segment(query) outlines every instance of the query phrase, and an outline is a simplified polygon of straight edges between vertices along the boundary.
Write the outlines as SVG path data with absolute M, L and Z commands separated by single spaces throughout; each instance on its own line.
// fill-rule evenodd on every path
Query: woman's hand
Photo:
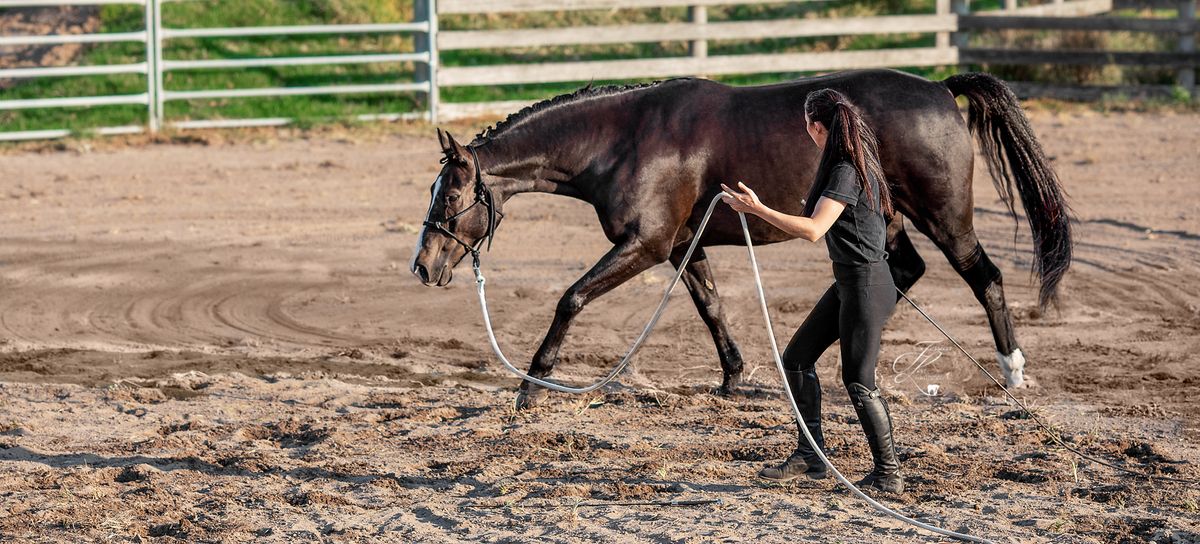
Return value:
M 738 186 L 741 191 L 734 190 L 722 183 L 721 188 L 727 194 L 721 199 L 735 211 L 743 213 L 749 213 L 757 215 L 765 208 L 754 191 L 741 182 L 738 182 Z
M 753 191 L 743 183 L 738 182 L 739 192 L 721 183 L 721 187 L 727 195 L 722 196 L 722 200 L 737 212 L 754 214 L 788 234 L 815 242 L 827 232 L 845 208 L 845 203 L 823 196 L 819 199 L 812 217 L 794 216 L 770 208 L 764 205 Z

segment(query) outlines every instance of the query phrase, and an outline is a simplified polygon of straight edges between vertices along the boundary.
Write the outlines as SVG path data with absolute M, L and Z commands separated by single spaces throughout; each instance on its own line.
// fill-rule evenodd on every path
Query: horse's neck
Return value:
M 581 173 L 601 155 L 610 151 L 613 145 L 612 138 L 603 136 L 609 119 L 614 118 L 606 110 L 617 106 L 616 100 L 593 99 L 575 108 L 569 105 L 539 115 L 505 131 L 479 147 L 480 158 L 484 171 L 489 175 L 499 177 L 498 188 L 507 196 L 524 192 L 545 192 L 578 197 L 587 192 L 587 187 L 580 187 Z

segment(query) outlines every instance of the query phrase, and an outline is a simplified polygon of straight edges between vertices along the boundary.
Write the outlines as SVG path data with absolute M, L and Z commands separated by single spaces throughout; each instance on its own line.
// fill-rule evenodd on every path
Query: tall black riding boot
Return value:
M 821 428 L 821 392 L 819 379 L 815 368 L 801 371 L 785 371 L 789 388 L 797 403 L 800 413 L 809 432 L 820 449 L 825 451 L 825 443 Z M 778 481 L 788 481 L 802 475 L 812 479 L 822 479 L 827 477 L 827 467 L 811 446 L 797 423 L 798 445 L 792 455 L 780 465 L 765 468 L 759 473 L 762 478 Z
M 904 483 L 900 471 L 900 466 L 893 439 L 893 425 L 887 405 L 878 388 L 869 391 L 863 384 L 851 383 L 848 387 L 852 403 L 865 433 L 874 460 L 874 467 L 871 473 L 856 484 L 860 486 L 864 486 L 891 493 L 904 493 Z

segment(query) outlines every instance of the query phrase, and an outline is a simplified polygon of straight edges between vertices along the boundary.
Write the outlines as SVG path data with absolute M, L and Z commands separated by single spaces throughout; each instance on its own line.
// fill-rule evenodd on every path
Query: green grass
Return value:
M 164 25 L 171 28 L 186 28 L 410 21 L 412 14 L 411 0 L 210 0 L 164 4 Z M 398 113 L 422 110 L 417 94 L 390 93 L 386 94 L 170 101 L 165 105 L 166 120 L 277 117 L 291 117 L 307 123 L 368 113 Z M 373 65 L 292 67 L 167 72 L 165 86 L 172 91 L 267 87 L 288 87 L 364 83 L 369 84 L 412 81 L 415 67 L 411 62 Z M 219 59 L 336 54 L 409 52 L 415 48 L 411 34 L 171 40 L 165 52 L 166 59 Z M 443 66 L 479 66 L 516 63 L 669 57 L 687 55 L 687 42 L 676 42 L 502 49 L 442 52 Z M 496 15 L 442 16 L 440 23 L 442 30 L 558 27 L 687 21 L 687 10 L 682 8 L 521 13 Z M 713 7 L 707 11 L 711 22 L 814 17 L 827 18 L 934 12 L 934 0 L 835 0 L 823 2 Z M 723 41 L 709 42 L 709 54 L 723 55 L 933 46 L 933 34 L 901 34 Z M 95 127 L 146 123 L 145 106 L 111 106 L 88 108 L 0 111 L 0 131 Z M 32 79 L 1 93 L 4 99 L 145 93 L 148 81 L 141 75 Z M 575 90 L 583 84 L 624 83 L 613 81 L 579 81 L 562 83 L 442 88 L 443 102 L 461 102 L 540 99 Z M 97 45 L 87 50 L 77 64 L 87 65 L 142 62 L 145 52 L 142 43 Z M 142 8 L 134 6 L 104 6 L 100 12 L 102 33 L 141 30 L 144 24 Z M 713 79 L 739 85 L 772 83 L 810 74 L 799 72 L 720 76 Z M 955 72 L 953 66 L 905 69 L 936 80 Z M 976 10 L 1000 6 L 1000 0 L 973 3 Z M 1098 75 L 1059 71 L 1055 77 Z M 1036 79 L 1036 69 L 1014 74 Z M 1047 38 L 1034 35 L 1026 40 L 1031 44 Z M 976 41 L 1011 39 L 977 36 Z M 1143 78 L 1157 80 L 1165 76 L 1156 74 Z M 1152 39 L 1137 43 L 1150 48 Z

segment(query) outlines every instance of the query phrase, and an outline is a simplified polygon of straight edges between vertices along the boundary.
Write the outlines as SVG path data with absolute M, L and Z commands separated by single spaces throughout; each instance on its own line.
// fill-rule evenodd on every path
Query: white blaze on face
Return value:
M 416 265 L 416 261 L 423 246 L 424 238 L 427 230 L 427 226 L 423 224 L 417 238 L 413 256 L 410 262 L 409 270 L 413 270 Z M 429 206 L 425 215 L 424 221 L 428 221 L 432 212 L 433 207 L 441 186 L 443 178 L 440 174 L 435 181 L 432 192 Z

